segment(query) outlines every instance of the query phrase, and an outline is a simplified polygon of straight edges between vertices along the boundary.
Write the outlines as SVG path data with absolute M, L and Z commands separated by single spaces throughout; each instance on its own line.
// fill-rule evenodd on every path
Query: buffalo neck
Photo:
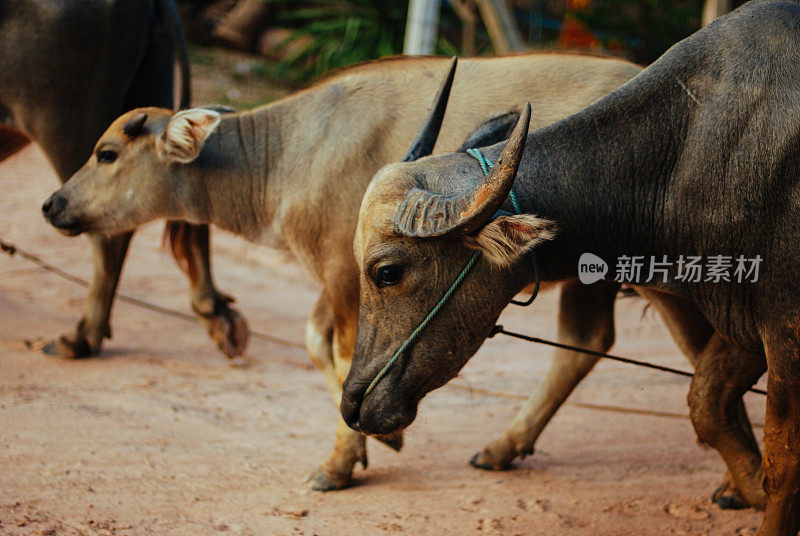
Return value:
M 190 189 L 191 198 L 187 205 L 203 221 L 208 221 L 252 241 L 280 247 L 289 247 L 302 256 L 304 251 L 314 251 L 318 246 L 317 237 L 326 230 L 326 219 L 334 218 L 342 229 L 354 229 L 362 194 L 372 174 L 387 157 L 385 151 L 397 144 L 400 152 L 405 142 L 399 143 L 381 129 L 391 111 L 382 95 L 377 99 L 374 113 L 364 114 L 359 97 L 365 90 L 348 89 L 347 82 L 324 84 L 251 111 L 223 115 L 220 125 L 207 141 L 198 160 L 186 168 L 193 177 L 200 177 Z M 349 177 L 347 181 L 335 180 L 340 177 Z
M 591 252 L 606 260 L 612 278 L 622 256 L 673 263 L 665 280 L 642 273 L 636 281 L 689 298 L 699 304 L 719 332 L 744 341 L 756 341 L 756 308 L 770 306 L 759 302 L 755 292 L 781 280 L 782 267 L 793 260 L 793 233 L 798 221 L 794 200 L 800 196 L 796 169 L 800 166 L 797 141 L 800 130 L 800 105 L 796 91 L 800 78 L 796 22 L 800 8 L 782 4 L 783 13 L 769 9 L 776 4 L 752 3 L 737 12 L 742 16 L 722 19 L 680 43 L 634 79 L 577 114 L 529 134 L 514 188 L 523 211 L 556 221 L 558 237 L 536 249 L 544 279 L 557 280 L 578 276 L 578 257 Z M 702 281 L 690 282 L 675 277 L 680 256 L 709 260 L 713 257 L 761 259 L 760 278 L 739 284 L 718 282 L 704 276 Z M 765 32 L 776 25 L 783 28 L 772 40 L 759 39 L 751 13 L 760 11 Z M 500 144 L 483 149 L 489 159 L 497 159 L 504 145 Z M 478 164 L 471 163 L 473 182 Z
M 606 260 L 612 278 L 619 258 L 626 256 L 675 260 L 681 255 L 695 255 L 707 251 L 708 244 L 700 243 L 690 230 L 702 219 L 703 207 L 698 207 L 692 215 L 680 204 L 686 189 L 685 179 L 698 182 L 709 178 L 687 176 L 681 169 L 688 129 L 704 97 L 707 78 L 692 59 L 693 43 L 684 43 L 626 84 L 577 114 L 528 135 L 523 159 L 513 187 L 523 212 L 553 220 L 558 226 L 557 238 L 538 247 L 542 276 L 549 280 L 560 280 L 578 276 L 578 260 L 583 253 L 591 253 Z M 503 147 L 502 143 L 482 150 L 489 159 L 497 160 Z M 655 286 L 689 295 L 693 292 L 675 288 L 672 280 Z M 503 209 L 514 212 L 507 201 Z
M 672 192 L 670 179 L 678 159 L 692 102 L 682 90 L 650 83 L 644 76 L 634 81 L 588 109 L 559 123 L 529 135 L 523 160 L 513 190 L 520 202 L 522 211 L 555 221 L 558 227 L 557 240 L 541 245 L 544 274 L 548 279 L 560 279 L 577 276 L 578 258 L 586 252 L 601 256 L 613 268 L 616 259 L 624 255 L 649 256 L 692 254 L 698 247 L 688 238 L 674 236 L 671 243 L 663 242 L 664 231 L 675 227 L 675 215 L 665 210 Z
M 269 159 L 266 149 L 269 132 L 269 118 L 264 108 L 233 114 L 224 114 L 217 128 L 206 141 L 200 154 L 195 161 L 184 168 L 187 198 L 184 203 L 189 219 L 212 224 L 250 240 L 258 240 L 270 218 L 266 202 Z

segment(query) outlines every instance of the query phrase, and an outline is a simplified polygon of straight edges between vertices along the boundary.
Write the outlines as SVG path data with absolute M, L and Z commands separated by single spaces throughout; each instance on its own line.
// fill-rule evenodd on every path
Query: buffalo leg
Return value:
M 363 467 L 367 466 L 366 439 L 364 435 L 349 428 L 339 416 L 334 447 L 325 462 L 308 478 L 307 485 L 317 491 L 328 491 L 345 488 L 350 484 L 353 468 L 357 462 L 361 462 Z M 333 306 L 327 291 L 323 291 L 316 303 L 308 320 L 306 330 L 306 347 L 313 362 L 324 374 L 337 407 L 342 397 L 341 381 L 337 373 L 334 355 L 334 338 L 335 326 Z
M 230 358 L 242 355 L 248 343 L 249 331 L 246 320 L 237 310 L 230 305 L 235 299 L 217 290 L 212 277 L 210 254 L 210 234 L 208 225 L 196 225 L 180 222 L 169 222 L 168 227 L 173 253 L 178 261 L 185 260 L 186 264 L 185 268 L 190 280 L 192 309 L 199 315 L 209 334 L 223 354 Z
M 478 468 L 500 470 L 506 468 L 516 456 L 532 453 L 535 440 L 563 402 L 596 362 L 595 358 L 560 349 L 555 355 L 553 364 L 544 382 L 525 404 L 505 434 L 473 457 L 471 463 Z M 605 353 L 611 347 L 614 335 L 612 289 L 588 287 L 571 281 L 563 285 L 559 318 L 559 340 Z M 713 329 L 699 310 L 693 304 L 675 296 L 644 287 L 636 290 L 656 308 L 680 349 L 694 366 L 713 333 Z M 735 509 L 747 506 L 736 488 L 729 470 L 712 498 L 721 508 Z M 741 428 L 755 442 L 743 402 L 739 400 L 738 411 Z M 594 317 L 592 321 L 586 322 L 586 316 Z
M 307 480 L 307 486 L 316 491 L 331 491 L 345 488 L 350 486 L 352 481 L 352 471 L 358 461 L 363 467 L 367 467 L 366 439 L 364 435 L 349 428 L 340 415 L 337 422 L 336 437 L 333 450 L 322 464 Z
M 26 110 L 18 120 L 18 124 L 25 125 L 30 135 L 44 150 L 62 182 L 66 182 L 85 162 L 98 138 L 114 119 L 130 107 L 125 106 L 127 90 L 120 87 L 122 81 L 109 79 L 102 64 L 97 64 L 99 71 L 71 78 L 72 69 L 65 69 L 69 91 L 61 91 L 56 86 L 40 106 Z M 48 354 L 74 358 L 90 356 L 99 353 L 103 339 L 111 337 L 110 318 L 115 293 L 131 237 L 133 232 L 113 236 L 89 235 L 93 264 L 93 273 L 83 314 L 73 332 L 61 336 L 46 345 L 43 350 Z M 152 83 L 140 102 L 149 105 L 171 105 L 172 71 L 171 53 L 161 62 L 160 71 L 165 74 L 159 84 Z M 143 66 L 136 67 L 137 54 L 122 54 L 114 60 L 123 71 L 128 67 L 142 71 Z M 65 44 L 64 53 L 77 55 L 86 52 L 80 47 L 81 39 Z M 147 29 L 136 25 L 144 21 L 129 20 L 134 35 Z M 159 92 L 159 100 L 154 100 L 153 92 Z M 82 99 L 75 100 L 73 95 L 83 95 Z M 133 79 L 134 84 L 139 77 L 138 73 Z
M 305 342 L 307 351 L 312 361 L 325 377 L 334 400 L 339 404 L 341 397 L 341 388 L 335 368 L 333 354 L 333 340 L 334 322 L 332 305 L 328 294 L 324 290 L 317 300 L 307 321 L 306 325 Z
M 716 333 L 698 358 L 695 375 L 692 381 L 688 398 L 692 423 L 700 440 L 716 449 L 723 458 L 741 495 L 748 504 L 756 508 L 764 509 L 766 498 L 762 484 L 761 455 L 752 433 L 743 429 L 740 412 L 742 396 L 759 378 L 765 370 L 766 364 L 763 356 L 745 351 L 725 341 Z
M 713 328 L 695 304 L 678 296 L 646 287 L 636 287 L 637 292 L 656 309 L 670 332 L 676 344 L 695 368 L 702 352 L 706 347 L 714 333 Z M 712 495 L 712 501 L 723 509 L 740 509 L 749 506 L 737 489 L 730 470 L 725 475 L 721 484 Z M 737 411 L 742 432 L 750 438 L 752 444 L 757 444 L 743 400 L 737 402 Z
M 789 334 L 784 337 L 776 338 L 775 345 L 767 344 L 767 360 L 769 369 L 764 440 L 763 484 L 767 495 L 765 515 L 758 536 L 796 536 L 800 527 L 800 396 L 800 343 L 796 334 Z
M 350 369 L 357 325 L 357 304 L 352 304 L 352 298 L 357 297 L 357 290 L 348 293 L 342 292 L 334 294 L 336 301 L 329 299 L 330 294 L 324 291 L 317 302 L 307 324 L 306 337 L 306 344 L 312 360 L 325 375 L 337 407 L 341 404 L 342 390 L 341 386 Z M 338 421 L 334 448 L 322 465 L 311 476 L 306 483 L 315 491 L 330 491 L 345 488 L 351 484 L 352 472 L 355 466 L 359 461 L 365 469 L 368 463 L 365 436 L 347 426 L 340 414 Z M 402 432 L 394 435 L 377 439 L 395 450 L 402 448 Z M 344 278 L 332 278 L 341 284 Z
M 470 463 L 477 468 L 492 470 L 506 469 L 515 458 L 532 454 L 537 439 L 550 420 L 574 389 L 596 364 L 598 358 L 558 348 L 554 354 L 551 367 L 545 379 L 525 403 L 503 435 L 488 445 L 471 459 Z M 558 334 L 559 340 L 567 344 L 583 347 L 604 353 L 612 346 L 614 339 L 613 308 L 618 287 L 615 283 L 600 282 L 593 285 L 583 285 L 575 279 L 562 284 L 558 321 L 559 325 Z
M 93 234 L 89 236 L 92 252 L 94 268 L 93 277 L 90 285 L 84 313 L 72 334 L 63 335 L 58 339 L 49 343 L 44 349 L 45 353 L 73 358 L 86 357 L 99 352 L 103 339 L 111 337 L 110 320 L 112 304 L 132 233 L 108 237 Z

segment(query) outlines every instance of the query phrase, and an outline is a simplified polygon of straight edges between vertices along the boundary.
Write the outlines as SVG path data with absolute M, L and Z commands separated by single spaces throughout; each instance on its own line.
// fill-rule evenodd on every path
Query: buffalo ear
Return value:
M 157 153 L 161 158 L 171 162 L 188 163 L 196 159 L 199 155 L 205 141 L 214 131 L 220 122 L 220 116 L 218 112 L 205 109 L 190 109 L 176 113 L 170 118 L 163 131 L 156 139 L 156 147 Z
M 501 267 L 508 266 L 539 243 L 553 239 L 556 233 L 556 226 L 554 222 L 531 215 L 525 214 L 521 215 L 514 215 L 500 216 L 491 221 L 474 235 L 467 236 L 467 246 L 481 250 L 484 256 L 492 263 Z
M 469 149 L 491 146 L 508 139 L 510 136 L 519 119 L 520 115 L 519 111 L 511 111 L 489 118 L 478 125 L 467 137 L 456 152 L 465 152 Z

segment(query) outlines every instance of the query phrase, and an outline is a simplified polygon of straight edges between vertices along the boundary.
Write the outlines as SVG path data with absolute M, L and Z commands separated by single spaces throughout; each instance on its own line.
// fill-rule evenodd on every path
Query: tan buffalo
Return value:
M 358 320 L 359 274 L 352 247 L 361 199 L 374 173 L 385 164 L 402 158 L 451 63 L 443 58 L 407 58 L 379 61 L 348 69 L 305 91 L 252 111 L 225 115 L 209 109 L 193 109 L 178 113 L 156 108 L 135 109 L 116 120 L 96 144 L 94 155 L 43 207 L 49 220 L 69 235 L 84 232 L 119 233 L 158 218 L 180 219 L 195 223 L 213 223 L 251 241 L 289 249 L 324 287 L 307 324 L 306 344 L 312 360 L 323 371 L 337 402 L 341 399 L 341 383 L 349 371 Z M 485 144 L 505 139 L 516 122 L 523 102 L 532 101 L 535 110 L 532 127 L 542 127 L 584 107 L 636 75 L 641 69 L 622 60 L 565 54 L 532 54 L 501 58 L 461 60 L 437 146 L 441 151 L 454 151 L 470 132 L 469 144 Z M 590 371 L 596 360 L 558 351 L 549 374 L 506 433 L 473 458 L 474 466 L 491 469 L 505 468 L 517 457 L 532 453 L 537 436 L 574 387 Z M 568 281 L 563 286 L 560 316 L 560 340 L 605 352 L 614 341 L 613 304 L 617 287 L 586 287 Z M 346 487 L 356 461 L 366 465 L 365 438 L 340 421 L 334 450 L 310 481 L 315 490 Z M 384 439 L 399 449 L 400 436 Z

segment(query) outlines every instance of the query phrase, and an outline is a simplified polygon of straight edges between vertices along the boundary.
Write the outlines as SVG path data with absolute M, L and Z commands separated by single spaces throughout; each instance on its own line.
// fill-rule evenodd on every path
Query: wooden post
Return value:
M 462 53 L 464 57 L 474 56 L 475 52 L 475 40 L 477 19 L 473 0 L 451 0 L 451 4 L 460 19 L 462 23 Z
M 516 52 L 523 51 L 527 48 L 524 40 L 514 20 L 513 15 L 504 0 L 475 0 L 495 50 L 496 54 L 507 54 L 511 52 Z
M 223 19 L 217 24 L 212 33 L 215 39 L 226 45 L 245 51 L 252 51 L 257 37 L 267 23 L 269 14 L 270 5 L 262 0 L 239 0 Z
M 442 0 L 409 0 L 409 6 L 404 45 L 404 55 L 428 55 L 434 53 L 436 37 L 438 30 L 440 6 Z
M 731 11 L 731 0 L 706 0 L 702 16 L 702 25 L 705 26 L 709 24 L 717 18 Z

